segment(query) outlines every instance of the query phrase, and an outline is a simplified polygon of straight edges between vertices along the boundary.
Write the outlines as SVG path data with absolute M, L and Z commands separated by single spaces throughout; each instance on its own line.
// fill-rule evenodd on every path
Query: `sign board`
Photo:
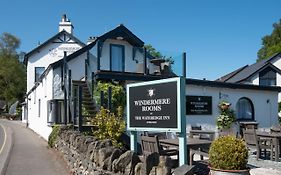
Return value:
M 212 115 L 212 97 L 210 96 L 186 96 L 186 114 L 189 115 Z
M 184 84 L 184 89 L 186 84 L 182 82 L 181 78 L 177 77 L 178 78 L 172 78 L 166 79 L 147 82 L 137 83 L 127 85 L 127 115 L 128 113 L 127 122 L 127 129 L 133 131 L 164 131 L 181 132 L 181 119 L 183 110 L 181 106 L 182 102 L 181 93 L 182 84 Z

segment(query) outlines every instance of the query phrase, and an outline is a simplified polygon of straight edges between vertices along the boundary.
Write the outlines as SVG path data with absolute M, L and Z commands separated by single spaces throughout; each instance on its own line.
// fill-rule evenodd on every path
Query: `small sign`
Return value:
M 212 97 L 210 96 L 186 96 L 186 114 L 189 115 L 212 115 Z
M 149 131 L 172 131 L 179 132 L 181 128 L 180 124 L 181 120 L 181 111 L 180 78 L 171 78 L 169 79 L 159 80 L 147 82 L 131 84 L 127 85 L 127 89 L 128 123 L 128 130 Z

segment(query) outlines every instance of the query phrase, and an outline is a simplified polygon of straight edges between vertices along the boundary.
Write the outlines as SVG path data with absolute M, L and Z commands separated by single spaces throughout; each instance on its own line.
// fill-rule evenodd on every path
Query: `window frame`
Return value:
M 266 68 L 260 72 L 259 73 L 259 85 L 264 86 L 276 86 L 277 84 L 277 72 L 273 69 L 269 67 Z M 273 85 L 268 82 L 272 82 L 270 81 L 274 81 L 274 84 Z M 274 73 L 274 77 L 270 75 L 272 75 L 271 71 L 272 72 Z M 261 83 L 262 82 L 264 83 Z
M 120 44 L 110 44 L 110 71 L 114 71 L 112 69 L 112 47 L 118 47 L 122 49 L 122 68 L 121 72 L 124 72 L 125 70 L 125 46 Z
M 236 113 L 237 111 L 236 116 L 236 120 L 239 121 L 255 121 L 255 112 L 254 105 L 251 99 L 247 97 L 242 97 L 240 98 L 239 98 L 236 104 Z M 238 108 L 238 104 L 240 100 L 247 100 L 249 102 L 251 109 L 252 117 L 250 118 L 238 118 L 238 113 L 239 109 Z
M 35 76 L 38 75 L 36 73 L 37 71 L 35 70 L 42 68 L 44 69 L 42 73 L 45 71 L 45 67 L 35 67 L 34 70 L 34 81 L 35 83 L 40 79 L 38 78 L 43 74 L 39 75 L 39 77 Z

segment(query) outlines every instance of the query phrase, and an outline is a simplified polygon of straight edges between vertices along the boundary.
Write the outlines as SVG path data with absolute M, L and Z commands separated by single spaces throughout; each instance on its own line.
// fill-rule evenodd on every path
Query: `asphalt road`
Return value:
M 1 155 L 3 144 L 4 144 L 5 136 L 4 129 L 1 125 L 0 123 L 0 153 Z
M 40 137 L 35 133 L 29 129 L 25 128 L 26 127 L 22 123 L 17 121 L 13 121 L 1 120 L 0 123 L 12 129 L 14 134 L 14 143 L 13 147 L 11 151 L 10 160 L 7 167 L 6 175 L 68 175 L 70 174 L 67 168 L 65 163 L 62 158 L 58 156 L 54 150 L 47 148 L 47 142 Z

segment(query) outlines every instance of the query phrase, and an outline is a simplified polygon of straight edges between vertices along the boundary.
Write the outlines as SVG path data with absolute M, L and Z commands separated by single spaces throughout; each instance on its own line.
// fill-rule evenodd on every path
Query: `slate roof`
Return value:
M 267 67 L 270 67 L 276 71 L 280 73 L 281 73 L 281 70 L 272 64 L 272 61 L 276 59 L 277 58 L 281 58 L 281 53 L 278 53 L 268 58 L 255 63 L 251 65 L 246 65 L 228 74 L 217 79 L 216 81 L 234 83 L 240 83 L 244 81 L 248 81 L 246 80 L 252 77 L 252 76 L 261 71 Z

